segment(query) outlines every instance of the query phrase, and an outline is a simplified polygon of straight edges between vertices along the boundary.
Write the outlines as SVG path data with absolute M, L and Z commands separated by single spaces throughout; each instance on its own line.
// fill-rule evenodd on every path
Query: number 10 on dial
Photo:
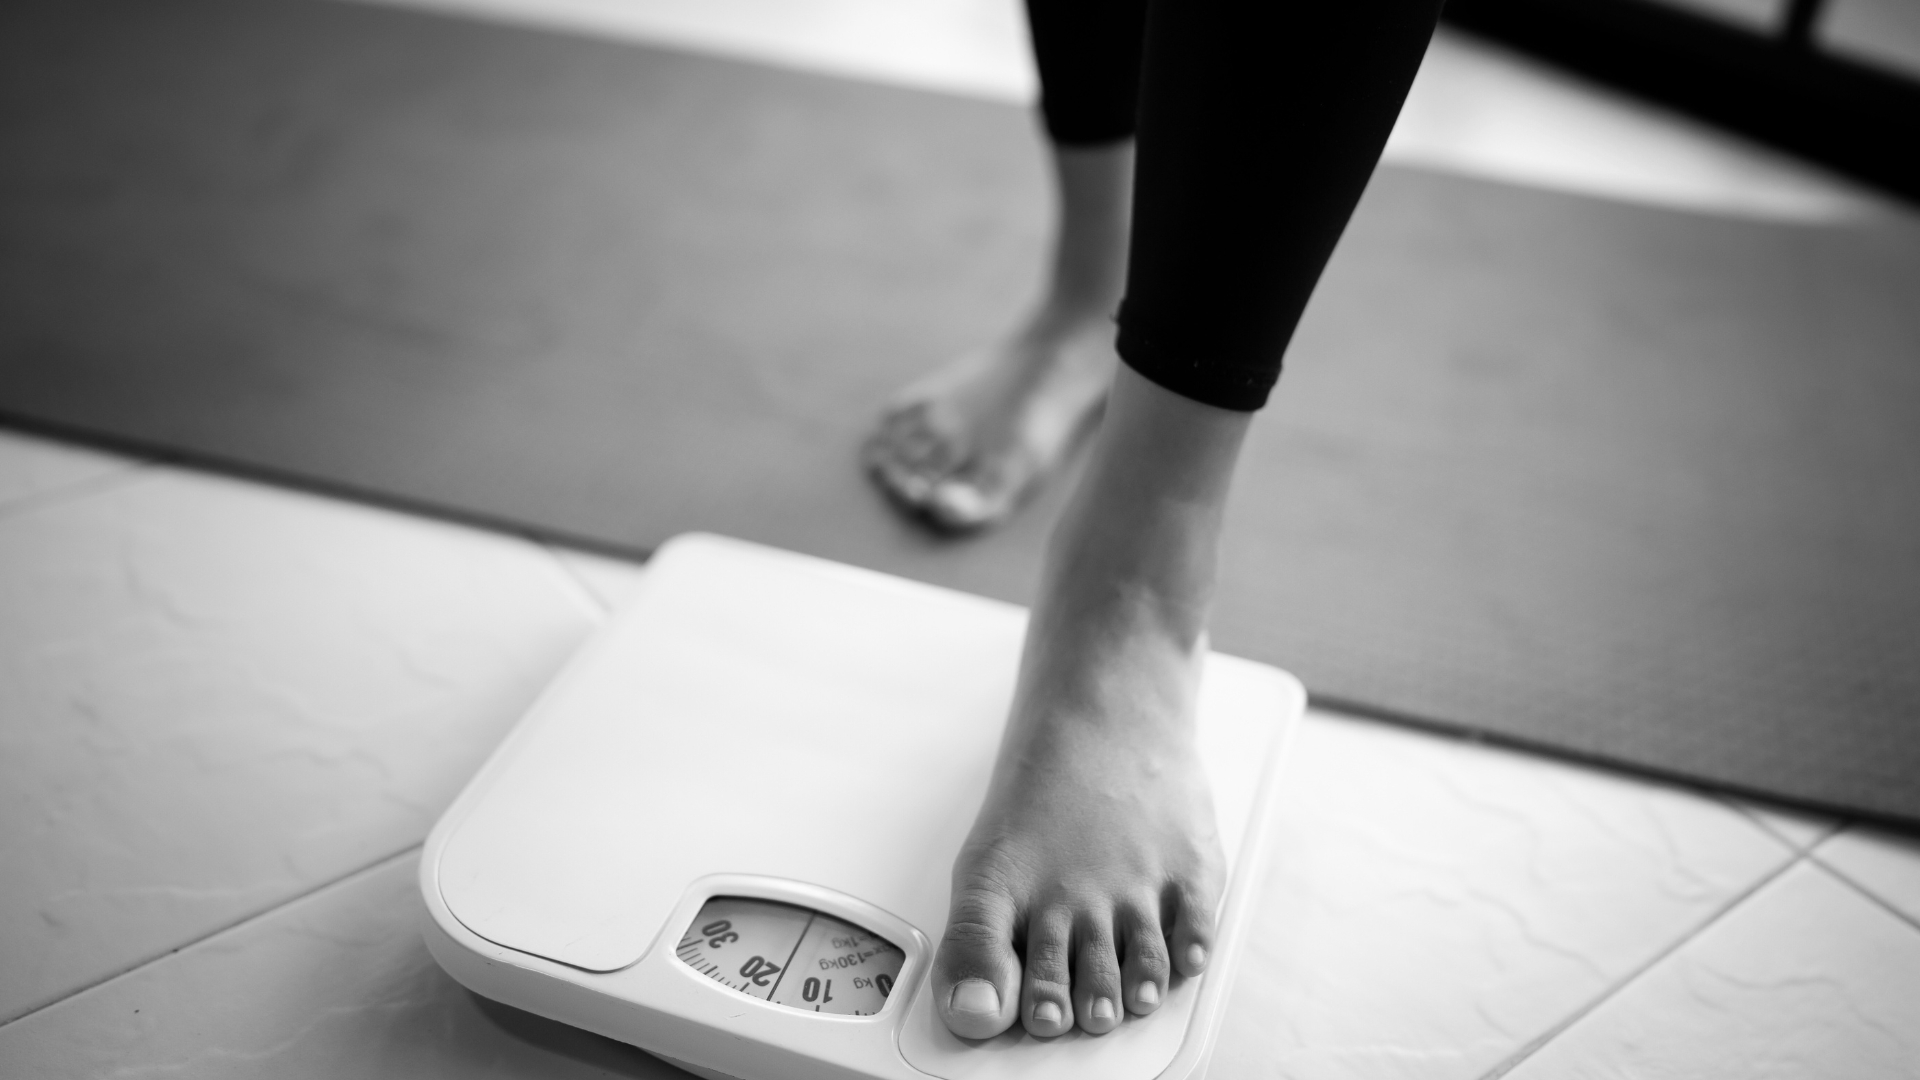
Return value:
M 863 928 L 807 908 L 777 902 L 739 897 L 716 897 L 707 901 L 676 944 L 676 956 L 684 963 L 717 982 L 746 995 L 801 1010 L 844 1015 L 873 1015 L 885 1004 L 905 957 L 895 944 Z

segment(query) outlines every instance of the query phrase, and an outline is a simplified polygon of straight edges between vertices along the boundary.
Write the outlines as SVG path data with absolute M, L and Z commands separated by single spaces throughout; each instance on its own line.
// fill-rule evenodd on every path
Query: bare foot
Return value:
M 1052 147 L 1051 157 L 1059 200 L 1054 255 L 1045 298 L 1027 324 L 1004 341 L 952 363 L 904 390 L 885 411 L 862 456 L 871 474 L 885 492 L 910 511 L 949 531 L 975 529 L 998 523 L 1055 470 L 1100 411 L 1116 367 L 1113 316 L 1125 281 L 1134 151 L 1129 141 L 1098 147 Z
M 949 923 L 935 958 L 931 992 L 944 1023 L 963 1038 L 991 1038 L 1018 1021 L 1034 1036 L 1057 1036 L 1076 1026 L 1097 1035 L 1164 1002 L 1171 972 L 1196 977 L 1207 968 L 1224 865 L 1208 785 L 1196 755 L 1193 716 L 1224 505 L 1249 417 L 1181 399 L 1123 367 L 1118 370 L 1090 465 L 1052 536 L 1041 590 L 1029 624 L 1017 690 L 987 797 L 954 868 Z
M 875 481 L 896 501 L 942 529 L 960 531 L 980 528 L 1004 520 L 1060 463 L 1099 412 L 1117 362 L 1113 349 L 1114 327 L 1103 311 L 1065 315 L 1042 314 L 1009 340 L 956 361 L 906 389 L 885 411 L 862 456 Z
M 1150 630 L 1121 632 L 1090 650 L 1083 640 L 1041 650 L 1053 659 L 1030 669 L 1001 751 L 989 795 L 955 867 L 950 921 L 934 966 L 935 1001 L 948 1027 L 964 1037 L 989 1038 L 1018 1020 L 1032 1036 L 1055 1037 L 1077 1025 L 1093 1035 L 1111 1031 L 1128 1014 L 1151 1014 L 1166 997 L 1171 972 L 1195 977 L 1206 969 L 1223 865 L 1208 785 L 1195 754 L 1190 716 L 1198 655 Z

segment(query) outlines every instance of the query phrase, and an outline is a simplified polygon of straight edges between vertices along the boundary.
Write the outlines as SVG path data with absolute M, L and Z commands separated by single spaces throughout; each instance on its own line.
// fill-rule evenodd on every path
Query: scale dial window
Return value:
M 876 1014 L 888 998 L 905 959 L 899 946 L 863 928 L 809 908 L 772 901 L 738 897 L 716 897 L 707 901 L 677 942 L 676 955 L 684 963 L 712 980 L 748 996 L 804 1011 L 860 1016 Z

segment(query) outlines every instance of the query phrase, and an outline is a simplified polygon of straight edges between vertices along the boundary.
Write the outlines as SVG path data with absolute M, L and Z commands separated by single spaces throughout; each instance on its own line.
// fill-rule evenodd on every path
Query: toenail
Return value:
M 1101 997 L 1096 999 L 1091 1003 L 1090 1016 L 1097 1021 L 1106 1021 L 1114 1019 L 1115 1015 L 1114 1003 L 1109 998 Z
M 956 483 L 942 483 L 935 488 L 932 497 L 952 519 L 967 522 L 976 521 L 984 517 L 985 505 L 984 498 L 978 490 L 967 485 Z
M 1137 999 L 1141 1004 L 1150 1005 L 1157 1004 L 1161 998 L 1156 984 L 1152 982 L 1143 982 L 1137 990 Z
M 1190 945 L 1186 952 L 1186 957 L 1189 967 L 1197 969 L 1203 966 L 1207 959 L 1207 950 L 1201 945 L 1196 943 Z
M 1047 1025 L 1056 1025 L 1062 1020 L 1062 1010 L 1056 1002 L 1050 1001 L 1041 1001 L 1034 1006 L 1033 1013 L 1033 1018 L 1036 1023 Z
M 949 1000 L 954 1013 L 991 1017 L 999 1015 L 1000 999 L 997 990 L 992 984 L 980 979 L 967 979 L 956 985 Z

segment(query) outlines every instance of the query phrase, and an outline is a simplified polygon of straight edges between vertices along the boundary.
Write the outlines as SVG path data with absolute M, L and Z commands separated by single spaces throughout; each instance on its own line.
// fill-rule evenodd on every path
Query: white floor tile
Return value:
M 1816 849 L 1815 856 L 1820 862 L 1902 914 L 1920 926 L 1920 839 L 1865 826 L 1854 826 L 1833 837 Z
M 605 611 L 610 613 L 619 609 L 631 595 L 644 573 L 643 563 L 557 545 L 549 545 L 560 562 Z
M 123 486 L 0 518 L 0 862 L 0 1022 L 419 842 L 434 819 L 596 618 L 548 553 L 525 541 L 235 481 L 159 469 Z
M 1808 850 L 1835 832 L 1842 823 L 1835 817 L 1740 797 L 1728 797 L 1729 802 L 1759 822 L 1761 826 L 1797 850 Z
M 1658 1077 L 1691 1080 L 1892 1080 L 1920 1077 L 1920 934 L 1811 862 L 1789 870 L 1544 1046 L 1508 1074 L 1508 1080 L 1614 1080 Z
M 1505 50 L 1443 28 L 1436 37 L 1385 153 L 1388 161 L 1612 198 L 1697 210 L 1806 221 L 1853 220 L 1890 212 L 1883 199 L 1841 178 Z M 1019 103 L 1035 101 L 1037 87 L 1020 0 L 372 0 L 378 2 L 625 40 L 661 44 L 828 74 Z M 1768 0 L 1710 0 L 1744 10 Z
M 1786 846 L 1718 799 L 1468 743 L 1315 713 L 1310 715 L 1290 763 L 1263 913 L 1233 992 L 1213 1068 L 1218 1077 L 1475 1079 L 1567 1020 L 1793 857 Z
M 135 468 L 138 463 L 131 459 L 6 429 L 0 427 L 0 513 L 5 513 L 9 507 Z
M 51 1080 L 70 1077 L 321 1078 L 539 1078 L 543 1080 L 613 1076 L 667 1080 L 685 1075 L 630 1047 L 474 997 L 445 975 L 426 952 L 417 927 L 416 854 L 408 854 L 0 1030 L 0 1075 Z

